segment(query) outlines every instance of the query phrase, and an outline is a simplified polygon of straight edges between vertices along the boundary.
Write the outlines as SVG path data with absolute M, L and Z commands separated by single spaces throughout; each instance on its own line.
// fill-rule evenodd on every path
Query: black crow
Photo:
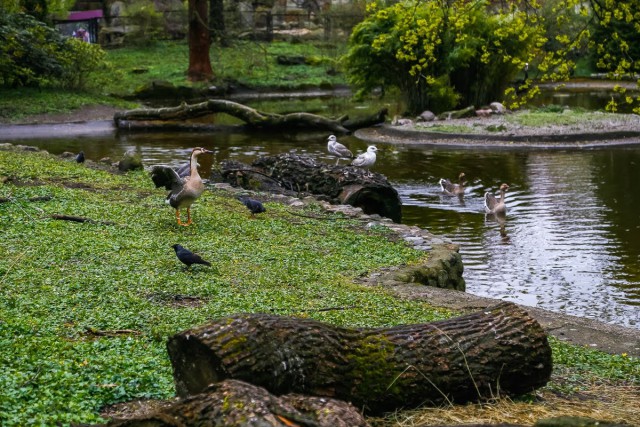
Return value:
M 83 151 L 80 151 L 75 158 L 75 161 L 78 163 L 84 163 L 85 161 L 85 156 Z
M 244 204 L 251 213 L 252 218 L 253 217 L 257 214 L 266 212 L 266 209 L 260 201 L 254 199 L 248 198 L 241 198 L 242 203 Z
M 212 265 L 209 262 L 204 260 L 198 255 L 188 250 L 182 246 L 178 244 L 171 245 L 176 253 L 176 255 L 181 262 L 185 264 L 189 268 L 193 264 L 200 264 L 210 266 Z

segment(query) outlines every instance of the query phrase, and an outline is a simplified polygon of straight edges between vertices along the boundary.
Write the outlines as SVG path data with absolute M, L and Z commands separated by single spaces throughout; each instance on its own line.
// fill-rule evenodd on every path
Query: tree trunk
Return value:
M 336 119 L 331 119 L 318 115 L 302 112 L 293 113 L 282 115 L 263 112 L 235 102 L 221 99 L 212 99 L 196 104 L 188 104 L 184 103 L 179 106 L 153 109 L 143 108 L 119 112 L 114 115 L 114 121 L 117 127 L 122 129 L 139 128 L 149 128 L 175 126 L 175 122 L 198 118 L 215 113 L 225 113 L 244 121 L 248 127 L 255 129 L 279 131 L 297 129 L 308 131 L 313 130 L 324 130 L 339 134 L 343 134 L 361 127 L 371 126 L 385 121 L 386 109 L 367 117 L 351 120 L 346 116 Z M 202 125 L 190 125 L 194 128 L 202 127 Z
M 208 4 L 207 0 L 188 0 L 189 29 L 188 31 L 189 51 L 189 67 L 187 73 L 189 81 L 209 81 L 213 76 L 213 71 L 211 65 L 209 53 L 210 43 L 210 38 L 208 24 Z
M 338 400 L 289 394 L 278 397 L 268 393 L 265 389 L 240 381 L 228 380 L 213 385 L 200 394 L 182 399 L 171 405 L 154 412 L 129 419 L 113 420 L 106 425 L 112 427 L 130 427 L 177 426 L 212 427 L 216 426 L 235 427 L 285 427 L 289 426 L 310 427 L 368 427 L 366 421 L 356 408 L 349 404 Z
M 224 9 L 224 0 L 209 0 L 209 21 L 211 29 L 211 34 L 212 39 L 218 41 L 222 47 L 228 45 L 225 22 Z
M 397 192 L 383 175 L 351 166 L 338 166 L 317 161 L 310 157 L 287 153 L 276 156 L 267 156 L 256 159 L 250 166 L 234 161 L 222 161 L 220 173 L 222 181 L 245 188 L 254 189 L 258 183 L 261 190 L 292 195 L 303 193 L 311 194 L 337 204 L 347 204 L 362 208 L 366 214 L 377 214 L 391 219 L 396 222 L 402 221 L 401 201 Z
M 176 389 L 180 397 L 201 392 L 210 384 L 231 378 L 246 381 L 263 387 L 275 394 L 295 392 L 344 400 L 375 414 L 404 407 L 414 407 L 423 404 L 459 403 L 494 397 L 499 394 L 518 395 L 529 392 L 546 384 L 552 371 L 551 350 L 542 327 L 521 308 L 511 303 L 502 303 L 479 312 L 438 322 L 373 329 L 350 329 L 332 326 L 312 320 L 260 314 L 244 314 L 223 318 L 173 336 L 167 345 L 174 372 Z

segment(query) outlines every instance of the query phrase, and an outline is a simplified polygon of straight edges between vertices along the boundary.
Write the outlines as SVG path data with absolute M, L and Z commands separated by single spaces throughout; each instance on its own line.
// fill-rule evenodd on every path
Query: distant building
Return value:
M 54 21 L 56 26 L 61 33 L 70 37 L 76 37 L 84 41 L 91 43 L 98 43 L 98 34 L 101 23 L 103 19 L 103 12 L 100 8 L 95 10 L 79 11 L 71 11 L 66 19 L 58 19 Z

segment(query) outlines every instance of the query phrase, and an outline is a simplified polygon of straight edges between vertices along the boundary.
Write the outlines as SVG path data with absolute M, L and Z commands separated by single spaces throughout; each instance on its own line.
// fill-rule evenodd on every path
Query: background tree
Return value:
M 223 46 L 228 46 L 224 13 L 224 0 L 210 0 L 209 5 L 209 20 L 212 40 L 218 41 Z
M 210 48 L 210 34 L 208 24 L 208 0 L 189 0 L 188 5 L 188 16 L 189 28 L 188 32 L 189 54 L 189 65 L 187 73 L 188 79 L 192 81 L 210 81 L 213 77 L 213 71 L 211 65 L 209 50 Z
M 482 105 L 500 98 L 506 87 L 513 78 L 541 47 L 544 40 L 543 28 L 531 20 L 529 15 L 513 6 L 504 11 L 484 1 L 470 2 L 464 0 L 438 1 L 415 1 L 411 0 L 383 8 L 376 2 L 369 5 L 367 18 L 354 29 L 350 41 L 350 47 L 344 62 L 350 82 L 366 92 L 379 85 L 397 87 L 405 98 L 409 111 L 415 113 L 428 109 L 438 112 L 463 104 Z
M 501 100 L 510 108 L 517 108 L 539 93 L 537 82 L 560 82 L 568 79 L 574 71 L 577 59 L 590 47 L 596 56 L 598 67 L 617 78 L 639 72 L 640 62 L 636 41 L 640 38 L 640 0 L 617 1 L 609 0 L 539 2 L 535 0 L 512 2 L 449 0 L 407 0 L 388 7 L 376 2 L 369 5 L 367 18 L 354 28 L 344 62 L 349 81 L 364 93 L 378 86 L 399 88 L 410 111 L 415 113 L 428 108 L 437 112 L 457 106 L 482 105 L 494 100 Z M 530 63 L 529 78 L 535 75 L 536 80 L 517 79 L 525 63 Z M 640 104 L 640 97 L 626 95 L 625 102 Z M 617 104 L 613 101 L 608 108 L 615 110 Z
M 635 79 L 640 90 L 640 80 L 637 75 L 640 71 L 640 0 L 621 1 L 603 0 L 590 0 L 588 9 L 582 13 L 591 17 L 593 30 L 590 36 L 590 47 L 592 51 L 597 69 L 607 73 L 609 78 L 615 79 L 630 78 Z M 617 91 L 624 95 L 623 102 L 636 105 L 633 111 L 640 114 L 640 95 L 631 96 L 625 88 L 618 86 Z M 617 102 L 613 99 L 606 108 L 613 111 L 617 111 Z

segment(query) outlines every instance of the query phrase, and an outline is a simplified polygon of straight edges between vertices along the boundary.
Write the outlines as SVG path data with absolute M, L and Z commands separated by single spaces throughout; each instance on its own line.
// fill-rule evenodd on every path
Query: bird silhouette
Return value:
M 75 158 L 75 161 L 78 163 L 84 163 L 85 161 L 85 156 L 83 151 L 80 151 Z
M 201 265 L 211 266 L 211 264 L 203 259 L 197 254 L 190 251 L 182 246 L 178 244 L 171 245 L 175 251 L 177 258 L 189 268 L 190 268 L 192 264 L 203 264 Z
M 327 148 L 329 153 L 337 157 L 336 164 L 337 166 L 341 158 L 353 158 L 352 152 L 345 146 L 337 141 L 336 135 L 330 135 L 328 138 L 328 143 Z
M 495 195 L 489 192 L 485 192 L 485 211 L 487 214 L 491 214 L 504 216 L 506 213 L 505 194 L 509 187 L 505 182 L 500 187 L 500 199 L 496 199 Z
M 176 217 L 178 225 L 189 226 L 192 222 L 190 212 L 190 207 L 201 195 L 204 191 L 205 187 L 197 169 L 197 156 L 204 153 L 213 153 L 212 151 L 197 147 L 193 149 L 190 157 L 189 168 L 189 175 L 181 177 L 178 172 L 169 166 L 159 165 L 153 167 L 151 171 L 151 177 L 156 187 L 164 187 L 170 191 L 166 199 L 167 203 L 171 205 L 176 211 Z M 187 212 L 187 223 L 182 223 L 180 216 L 180 209 L 186 208 Z
M 369 168 L 375 164 L 376 158 L 376 153 L 378 150 L 374 145 L 368 147 L 366 152 L 359 155 L 352 161 L 351 165 L 364 168 Z
M 260 201 L 254 199 L 248 198 L 240 198 L 239 200 L 245 205 L 250 212 L 251 213 L 251 217 L 255 217 L 256 214 L 262 213 L 266 212 L 266 209 Z

